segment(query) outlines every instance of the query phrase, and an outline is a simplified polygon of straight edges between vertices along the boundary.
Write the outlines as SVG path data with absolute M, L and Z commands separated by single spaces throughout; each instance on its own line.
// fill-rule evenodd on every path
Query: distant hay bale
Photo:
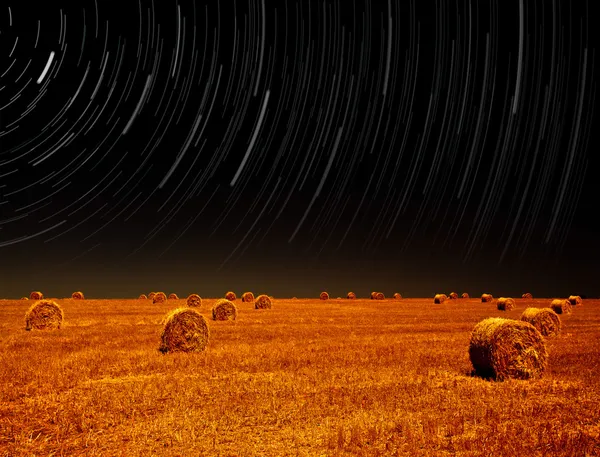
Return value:
M 166 301 L 167 299 L 167 297 L 165 293 L 161 292 L 156 292 L 153 298 L 153 303 L 162 303 Z
M 493 296 L 491 294 L 487 294 L 483 293 L 481 297 L 481 302 L 489 302 L 493 301 Z
M 156 292 L 150 292 L 148 295 L 148 299 L 153 300 L 156 294 Z
M 434 303 L 436 304 L 440 304 L 444 302 L 445 300 L 445 295 L 441 294 L 436 294 L 434 297 Z
M 370 297 L 371 299 L 375 299 L 377 294 L 377 292 L 371 292 Z
M 525 299 L 533 299 L 533 297 L 531 293 L 527 292 L 527 293 L 522 294 L 522 298 Z
M 572 312 L 572 307 L 571 302 L 567 299 L 553 299 L 550 305 L 550 308 L 557 314 L 571 314 Z
M 381 292 L 377 292 L 375 295 L 375 299 L 378 300 L 383 300 L 385 299 L 385 295 Z
M 449 295 L 449 299 L 458 299 L 458 294 L 455 292 L 451 292 Z
M 255 298 L 253 293 L 251 292 L 244 292 L 241 297 L 241 301 L 247 303 L 254 302 Z
M 24 296 L 20 298 L 22 299 L 20 300 L 29 300 L 29 297 Z
M 38 291 L 32 291 L 30 294 L 29 299 L 34 300 L 40 300 L 44 298 L 42 292 Z
M 161 336 L 161 342 L 159 348 L 162 353 L 173 352 L 200 352 L 204 350 L 208 344 L 210 333 L 206 319 L 196 310 L 192 308 L 178 308 L 168 313 L 164 320 L 164 325 Z
M 82 300 L 84 299 L 84 295 L 81 291 L 77 291 L 72 293 L 72 299 L 77 300 Z
M 550 337 L 558 335 L 561 329 L 561 320 L 557 313 L 550 308 L 533 308 L 526 308 L 521 316 L 520 320 L 532 324 L 544 337 Z
M 168 299 L 171 300 L 178 300 L 179 298 L 177 294 L 175 293 L 171 293 L 170 295 L 169 293 Z
M 52 329 L 60 329 L 64 316 L 62 308 L 56 302 L 49 300 L 41 299 L 32 304 L 25 315 L 26 330 L 29 331 L 33 329 L 41 330 Z
M 546 367 L 548 355 L 543 337 L 537 329 L 528 322 L 499 318 L 488 318 L 475 325 L 470 338 L 469 353 L 470 359 L 476 374 L 482 377 L 495 379 L 499 381 L 510 379 L 527 379 L 541 377 Z
M 144 294 L 141 294 L 138 298 L 138 299 L 142 299 L 145 300 L 149 298 Z
M 402 299 L 402 295 L 399 293 L 394 293 L 393 298 L 396 299 Z
M 348 292 L 347 297 L 345 298 L 350 299 L 356 299 L 356 294 L 353 292 Z
M 255 301 L 255 309 L 271 309 L 272 307 L 272 302 L 269 296 L 262 294 L 257 297 Z
M 464 299 L 468 299 L 470 298 L 469 294 L 465 292 L 466 293 L 464 293 L 460 296 Z
M 235 301 L 237 298 L 236 294 L 232 291 L 227 291 L 224 297 L 224 298 L 230 301 Z
M 515 302 L 513 298 L 507 297 L 499 297 L 497 301 L 497 309 L 502 311 L 506 311 L 514 309 L 515 305 Z
M 582 300 L 581 296 L 577 296 L 571 295 L 568 299 L 572 306 L 581 306 L 582 304 Z
M 187 297 L 187 305 L 190 307 L 197 307 L 201 306 L 202 302 L 202 301 L 201 297 L 197 294 L 193 293 Z
M 226 320 L 236 320 L 237 316 L 237 308 L 233 302 L 227 299 L 219 299 L 214 305 L 212 309 L 212 316 L 213 320 L 217 320 L 221 321 Z
M 327 300 L 329 299 L 329 295 L 328 293 L 324 291 L 325 292 L 321 292 L 320 297 L 321 300 Z

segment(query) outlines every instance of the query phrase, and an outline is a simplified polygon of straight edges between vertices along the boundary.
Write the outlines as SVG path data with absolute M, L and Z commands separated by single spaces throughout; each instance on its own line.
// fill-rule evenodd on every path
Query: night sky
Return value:
M 35 3 L 8 0 L 0 8 L 0 297 L 18 298 L 39 289 L 48 297 L 64 297 L 80 289 L 90 298 L 131 297 L 157 290 L 210 297 L 247 290 L 282 297 L 317 297 L 322 290 L 341 297 L 351 290 L 366 297 L 373 290 L 421 298 L 449 292 L 519 296 L 528 290 L 535 296 L 600 295 L 600 232 L 594 222 L 598 211 L 598 169 L 592 165 L 598 149 L 598 87 L 597 36 L 587 1 L 553 0 L 391 0 L 379 2 L 368 0 L 79 1 Z

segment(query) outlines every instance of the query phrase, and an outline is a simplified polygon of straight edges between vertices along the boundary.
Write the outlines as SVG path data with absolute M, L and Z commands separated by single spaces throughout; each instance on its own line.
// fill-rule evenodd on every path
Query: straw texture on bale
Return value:
M 522 296 L 523 299 L 532 299 L 533 297 L 531 293 L 527 292 L 526 294 L 525 292 Z
M 164 353 L 171 352 L 200 352 L 204 350 L 208 343 L 210 335 L 209 328 L 206 319 L 196 310 L 192 308 L 178 308 L 168 313 L 164 320 L 164 325 L 161 336 L 161 340 L 159 350 Z
M 473 329 L 470 340 L 469 353 L 470 359 L 476 374 L 485 378 L 490 378 L 500 381 L 508 379 L 528 379 L 541 377 L 546 367 L 548 355 L 543 337 L 535 327 L 527 322 L 500 318 L 488 318 L 478 323 Z
M 84 299 L 84 295 L 81 291 L 77 291 L 72 293 L 72 299 L 78 300 L 82 300 Z
M 530 308 L 526 308 L 522 314 L 520 319 L 531 324 L 545 337 L 550 337 L 558 335 L 561 329 L 561 320 L 557 313 L 550 308 Z
M 321 300 L 327 300 L 329 299 L 329 295 L 328 293 L 324 291 L 325 292 L 321 292 L 320 297 Z
M 153 303 L 162 303 L 166 301 L 167 299 L 167 297 L 165 293 L 161 292 L 156 292 L 153 298 Z
M 353 292 L 348 292 L 347 297 L 347 299 L 356 299 L 356 294 Z
M 550 305 L 550 308 L 556 313 L 560 315 L 561 314 L 571 314 L 572 312 L 572 307 L 571 302 L 567 299 L 553 299 Z
M 171 300 L 178 300 L 179 298 L 177 294 L 175 293 L 171 293 L 170 295 L 169 293 L 168 299 Z
M 568 299 L 570 302 L 572 306 L 581 306 L 582 304 L 582 300 L 580 296 L 578 296 L 571 295 Z
M 190 307 L 197 307 L 201 306 L 202 302 L 202 301 L 201 297 L 197 294 L 193 293 L 194 294 L 190 294 L 187 298 L 187 305 Z
M 140 297 L 139 295 L 138 299 L 142 299 L 145 300 L 149 298 L 144 294 L 140 294 Z
M 402 295 L 399 293 L 394 293 L 393 298 L 396 299 L 402 299 Z
M 465 299 L 469 299 L 470 298 L 469 294 L 465 292 L 466 293 L 464 293 L 460 296 Z
M 376 292 L 375 297 L 376 300 L 383 300 L 385 299 L 385 295 L 381 292 Z
M 255 309 L 271 309 L 272 307 L 272 303 L 270 297 L 266 295 L 262 294 L 257 297 L 255 301 Z
M 253 302 L 254 302 L 255 298 L 253 293 L 251 292 L 246 292 L 242 294 L 241 298 L 242 302 L 248 303 Z
M 156 294 L 156 292 L 150 292 L 148 295 L 148 299 L 153 300 Z
M 491 302 L 493 300 L 493 296 L 490 294 L 482 294 L 481 298 L 481 302 Z
M 513 298 L 507 297 L 499 297 L 497 301 L 497 309 L 499 310 L 506 311 L 514 309 L 515 305 L 515 302 Z
M 237 316 L 237 308 L 233 302 L 227 299 L 219 299 L 214 305 L 212 309 L 212 316 L 213 320 L 217 320 L 221 321 L 228 320 L 236 320 Z
M 236 294 L 232 291 L 228 291 L 225 295 L 225 299 L 229 300 L 230 301 L 235 301 L 237 298 Z
M 59 304 L 53 301 L 43 299 L 35 302 L 28 310 L 25 315 L 26 330 L 30 330 L 35 329 L 39 330 L 52 329 L 60 329 L 64 316 L 63 311 Z
M 436 304 L 440 304 L 444 302 L 445 300 L 444 295 L 442 294 L 436 294 L 434 297 L 434 303 Z
M 458 294 L 456 292 L 452 292 L 449 294 L 449 298 L 452 299 L 458 299 Z
M 36 291 L 32 291 L 30 294 L 29 298 L 32 300 L 40 300 L 44 298 L 42 292 Z

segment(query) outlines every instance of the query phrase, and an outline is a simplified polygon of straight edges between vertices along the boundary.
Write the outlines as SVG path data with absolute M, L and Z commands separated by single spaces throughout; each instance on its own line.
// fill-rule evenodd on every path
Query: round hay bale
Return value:
M 255 309 L 271 309 L 272 307 L 272 302 L 269 296 L 262 294 L 257 297 L 255 301 Z
M 139 295 L 138 299 L 142 299 L 145 300 L 149 298 L 144 294 L 140 294 L 140 297 Z
M 21 296 L 21 300 L 29 300 L 29 297 L 27 297 L 23 296 L 22 298 Z
M 171 293 L 170 295 L 169 293 L 168 299 L 171 300 L 178 300 L 179 298 L 177 294 L 175 293 Z
M 150 292 L 148 295 L 148 299 L 153 300 L 156 294 L 156 292 Z
M 402 295 L 399 293 L 394 293 L 393 298 L 396 299 L 402 299 Z
M 167 299 L 167 297 L 165 293 L 161 292 L 157 292 L 154 296 L 152 300 L 153 300 L 153 303 L 162 303 L 166 301 Z
M 506 311 L 514 309 L 515 305 L 515 302 L 513 298 L 507 297 L 499 297 L 497 301 L 497 309 L 502 311 Z
M 42 299 L 33 303 L 26 313 L 25 318 L 26 330 L 29 331 L 33 329 L 41 330 L 52 329 L 60 329 L 64 316 L 63 311 L 59 304 L 54 301 Z
M 234 292 L 230 291 L 228 291 L 225 295 L 225 299 L 226 299 L 230 301 L 235 301 L 237 298 L 236 294 Z
M 532 324 L 544 337 L 550 337 L 558 335 L 561 329 L 561 321 L 559 315 L 550 308 L 530 308 L 525 308 L 525 310 L 521 316 L 520 320 Z
M 376 299 L 377 292 L 371 292 L 370 297 L 372 299 Z
M 581 306 L 582 304 L 582 300 L 580 296 L 578 296 L 570 295 L 568 299 L 572 306 Z
M 241 298 L 242 302 L 249 303 L 254 302 L 255 298 L 253 293 L 251 292 L 246 292 L 242 294 Z
M 213 320 L 217 320 L 221 321 L 226 320 L 236 320 L 237 316 L 237 308 L 233 302 L 227 299 L 219 299 L 214 305 L 212 309 L 212 316 Z
M 346 299 L 347 298 L 348 299 L 356 299 L 356 294 L 353 292 L 349 292 L 348 291 Z
M 487 318 L 476 325 L 471 334 L 469 349 L 470 360 L 477 375 L 486 378 L 490 378 L 500 381 L 507 379 L 527 379 L 541 377 L 546 367 L 548 355 L 543 337 L 535 327 L 527 322 L 500 318 Z
M 197 294 L 193 293 L 187 297 L 187 305 L 190 307 L 197 307 L 201 306 L 202 302 L 202 301 L 201 297 Z
M 458 299 L 458 294 L 456 292 L 452 292 L 449 294 L 449 298 L 453 300 L 456 299 Z
M 329 298 L 329 294 L 325 291 L 320 294 L 320 299 L 323 300 L 328 300 Z
M 385 295 L 381 292 L 377 292 L 375 296 L 375 299 L 378 300 L 383 300 L 385 299 Z
M 469 294 L 465 292 L 466 293 L 464 293 L 460 296 L 464 299 L 468 299 L 470 298 Z
M 77 300 L 82 300 L 84 299 L 84 295 L 81 291 L 77 291 L 72 293 L 72 299 Z
M 440 304 L 444 302 L 445 300 L 445 295 L 441 294 L 436 294 L 434 297 L 434 303 L 436 304 Z
M 164 320 L 164 326 L 161 335 L 161 342 L 159 348 L 162 353 L 173 352 L 200 352 L 204 350 L 208 343 L 210 334 L 208 325 L 206 319 L 196 310 L 192 308 L 178 308 L 168 313 Z
M 572 312 L 572 307 L 571 302 L 567 299 L 553 299 L 550 305 L 550 308 L 557 314 L 571 314 Z
M 42 292 L 38 291 L 32 291 L 30 294 L 29 298 L 32 300 L 40 300 L 44 298 Z
M 533 299 L 533 297 L 531 293 L 527 292 L 528 293 L 524 293 L 522 296 L 523 299 Z
M 481 302 L 489 302 L 493 301 L 493 296 L 491 294 L 487 294 L 483 293 L 481 297 Z

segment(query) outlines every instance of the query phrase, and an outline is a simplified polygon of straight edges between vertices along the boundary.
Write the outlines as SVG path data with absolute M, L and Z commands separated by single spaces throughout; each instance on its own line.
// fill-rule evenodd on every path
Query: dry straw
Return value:
M 161 292 L 157 292 L 153 297 L 153 303 L 162 303 L 166 301 L 167 299 L 167 297 L 165 293 Z
M 347 299 L 356 299 L 356 294 L 353 292 L 348 292 L 347 297 Z
M 237 316 L 237 308 L 233 302 L 227 299 L 219 299 L 214 305 L 212 309 L 212 316 L 213 320 L 217 320 L 221 321 L 228 320 L 236 320 Z
M 254 302 L 255 298 L 253 293 L 251 292 L 246 292 L 242 294 L 241 298 L 242 302 L 249 303 Z
M 170 295 L 169 293 L 168 299 L 171 300 L 178 300 L 179 298 L 177 294 L 175 293 L 171 293 Z
M 458 299 L 458 294 L 456 292 L 452 292 L 449 294 L 449 298 L 452 299 Z
M 32 300 L 40 300 L 44 298 L 42 292 L 38 291 L 32 291 L 30 294 L 29 298 Z
M 466 293 L 463 293 L 461 297 L 464 299 L 468 299 L 470 298 L 469 294 L 465 292 Z
M 322 293 L 321 291 L 320 298 L 322 300 L 328 300 L 329 298 L 329 294 L 327 292 L 323 291 Z
M 402 295 L 399 293 L 394 293 L 393 298 L 396 299 L 402 299 Z
M 197 294 L 193 293 L 187 297 L 187 305 L 190 307 L 197 307 L 201 306 L 202 302 L 202 301 L 201 297 Z
M 60 329 L 64 316 L 62 308 L 54 301 L 42 299 L 34 303 L 25 314 L 25 322 L 27 331 L 34 329 L 40 330 L 51 329 Z
M 582 301 L 581 296 L 577 296 L 571 295 L 568 299 L 570 302 L 572 306 L 580 306 L 582 305 Z
M 555 299 L 551 301 L 550 307 L 555 313 L 560 314 L 571 314 L 572 312 L 572 307 L 571 302 L 567 299 Z
M 488 318 L 478 323 L 474 328 L 471 335 L 469 349 L 470 359 L 477 375 L 501 381 L 507 379 L 525 379 L 541 377 L 546 367 L 548 355 L 543 337 L 534 326 L 526 322 L 500 318 Z
M 550 308 L 526 308 L 520 319 L 533 325 L 544 337 L 550 337 L 558 335 L 561 329 L 561 323 L 560 318 L 557 313 Z
M 144 294 L 141 294 L 138 298 L 138 299 L 142 299 L 145 300 L 149 298 Z
M 506 311 L 514 309 L 515 305 L 515 302 L 513 298 L 507 297 L 499 297 L 497 301 L 497 309 L 502 311 Z
M 235 301 L 237 298 L 235 293 L 231 291 L 228 291 L 225 295 L 225 299 L 226 299 L 230 301 Z
M 148 295 L 148 299 L 153 300 L 156 294 L 156 292 L 150 292 Z
M 434 297 L 434 303 L 436 304 L 440 304 L 444 302 L 445 300 L 445 295 L 443 294 L 436 294 Z
M 161 336 L 161 342 L 159 348 L 162 353 L 173 352 L 202 352 L 206 347 L 209 340 L 209 329 L 206 319 L 196 310 L 192 308 L 178 308 L 168 313 L 164 320 L 164 325 Z
M 481 302 L 491 302 L 493 300 L 493 296 L 490 294 L 482 294 L 481 298 Z
M 72 293 L 72 299 L 77 300 L 82 300 L 84 299 L 84 295 L 81 291 L 77 291 Z
M 258 296 L 255 301 L 255 309 L 270 309 L 272 308 L 272 304 L 271 300 L 269 296 L 263 294 Z
M 523 299 L 533 299 L 533 297 L 531 293 L 527 292 L 528 293 L 524 293 L 522 296 Z
M 385 299 L 385 295 L 381 292 L 376 292 L 375 296 L 375 300 L 383 300 Z

